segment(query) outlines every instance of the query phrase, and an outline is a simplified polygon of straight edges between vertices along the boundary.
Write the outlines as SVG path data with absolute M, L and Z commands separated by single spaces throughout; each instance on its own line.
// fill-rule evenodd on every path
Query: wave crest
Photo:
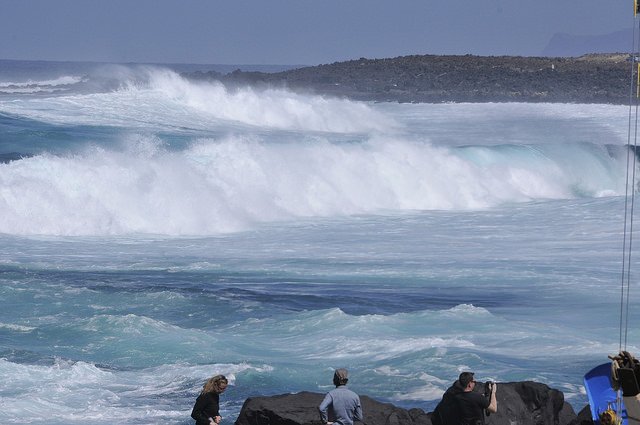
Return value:
M 161 234 L 166 235 L 204 235 L 245 230 L 259 223 L 307 217 L 381 213 L 387 211 L 433 210 L 460 210 L 489 208 L 505 202 L 522 202 L 537 199 L 555 199 L 623 193 L 623 169 L 618 160 L 587 147 L 573 146 L 569 154 L 549 152 L 522 160 L 523 151 L 505 153 L 501 147 L 485 147 L 470 157 L 469 150 L 449 149 L 387 137 L 372 138 L 362 143 L 336 143 L 320 138 L 311 143 L 268 143 L 253 137 L 228 137 L 221 140 L 202 139 L 183 151 L 168 151 L 158 137 L 136 136 L 128 139 L 122 152 L 96 148 L 72 156 L 62 157 L 45 154 L 0 165 L 0 185 L 3 189 L 0 199 L 0 232 L 14 234 L 79 235 Z
M 148 67 L 123 67 L 111 66 L 104 76 L 93 75 L 91 83 L 84 86 L 104 86 L 98 91 L 45 98 L 24 98 L 17 102 L 9 101 L 0 102 L 0 112 L 54 124 L 75 125 L 118 126 L 156 131 L 161 128 L 206 131 L 210 131 L 235 125 L 277 129 L 343 133 L 360 132 L 373 132 L 387 130 L 397 125 L 392 119 L 360 102 L 295 93 L 286 89 L 241 87 L 231 90 L 217 81 L 203 82 L 189 81 L 171 70 Z M 42 82 L 17 86 L 12 85 L 0 86 L 0 90 L 41 90 L 54 87 Z M 77 77 L 62 77 L 57 84 L 78 82 Z M 97 77 L 105 80 L 100 84 L 96 82 Z

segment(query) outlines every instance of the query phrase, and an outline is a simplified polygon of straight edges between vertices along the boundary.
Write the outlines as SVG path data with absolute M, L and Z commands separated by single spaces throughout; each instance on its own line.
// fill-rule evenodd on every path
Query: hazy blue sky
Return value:
M 0 59 L 77 60 L 123 62 L 168 62 L 234 64 L 316 64 L 360 58 L 379 58 L 415 54 L 539 55 L 555 33 L 576 35 L 602 35 L 634 27 L 633 0 L 278 0 L 0 0 Z

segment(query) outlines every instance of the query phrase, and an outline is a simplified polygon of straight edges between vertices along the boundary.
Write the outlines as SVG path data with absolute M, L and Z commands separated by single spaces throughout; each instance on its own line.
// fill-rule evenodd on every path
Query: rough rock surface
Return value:
M 588 409 L 586 415 L 582 412 L 582 416 L 588 420 L 581 422 L 571 406 L 565 402 L 563 393 L 544 384 L 532 382 L 516 382 L 514 383 L 499 383 L 497 392 L 498 412 L 486 418 L 487 425 L 572 425 L 589 423 Z M 235 425 L 321 425 L 317 408 L 325 394 L 309 392 L 249 398 L 244 403 Z M 366 425 L 431 425 L 430 414 L 419 408 L 415 408 L 407 410 L 388 403 L 383 403 L 361 394 L 361 399 Z
M 468 55 L 460 56 L 417 55 L 383 59 L 361 59 L 289 70 L 277 73 L 245 72 L 237 70 L 228 74 L 222 74 L 214 72 L 185 74 L 187 78 L 217 80 L 231 88 L 247 85 L 258 87 L 285 87 L 292 90 L 371 101 L 424 102 L 544 102 L 628 104 L 630 100 L 630 75 L 634 64 L 628 54 L 613 53 L 609 54 L 592 54 L 579 57 L 522 57 L 512 56 L 488 57 Z

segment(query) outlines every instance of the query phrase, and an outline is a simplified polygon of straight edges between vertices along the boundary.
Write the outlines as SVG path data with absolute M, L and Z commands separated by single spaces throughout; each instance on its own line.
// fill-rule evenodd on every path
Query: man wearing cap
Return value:
M 328 424 L 353 425 L 354 421 L 358 421 L 363 422 L 363 414 L 360 400 L 358 395 L 345 387 L 348 381 L 348 370 L 340 368 L 335 370 L 333 381 L 336 388 L 327 393 L 319 407 L 322 422 Z
M 481 392 L 474 391 L 476 383 L 474 379 L 474 373 L 470 372 L 462 372 L 456 384 L 462 391 L 456 394 L 455 396 L 459 411 L 458 411 L 461 425 L 484 425 L 484 410 L 493 413 L 497 412 L 497 403 L 496 396 L 497 384 L 491 383 L 489 387 L 491 394 L 489 398 L 485 397 Z

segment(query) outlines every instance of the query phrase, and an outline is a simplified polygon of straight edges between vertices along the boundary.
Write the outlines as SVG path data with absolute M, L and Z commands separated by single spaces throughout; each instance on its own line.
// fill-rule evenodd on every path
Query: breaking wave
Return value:
M 200 139 L 181 151 L 167 150 L 159 138 L 147 136 L 131 136 L 123 150 L 88 149 L 84 152 L 65 156 L 42 154 L 0 165 L 0 186 L 3 190 L 0 200 L 0 232 L 14 234 L 81 235 L 115 235 L 140 233 L 178 235 L 203 235 L 244 230 L 258 223 L 308 217 L 382 213 L 386 211 L 483 209 L 509 202 L 608 196 L 624 193 L 623 148 L 614 156 L 607 148 L 590 145 L 554 146 L 488 146 L 446 148 L 384 136 L 373 137 L 361 143 L 339 143 L 320 138 L 308 143 L 276 143 L 251 137 L 231 136 L 221 140 Z

